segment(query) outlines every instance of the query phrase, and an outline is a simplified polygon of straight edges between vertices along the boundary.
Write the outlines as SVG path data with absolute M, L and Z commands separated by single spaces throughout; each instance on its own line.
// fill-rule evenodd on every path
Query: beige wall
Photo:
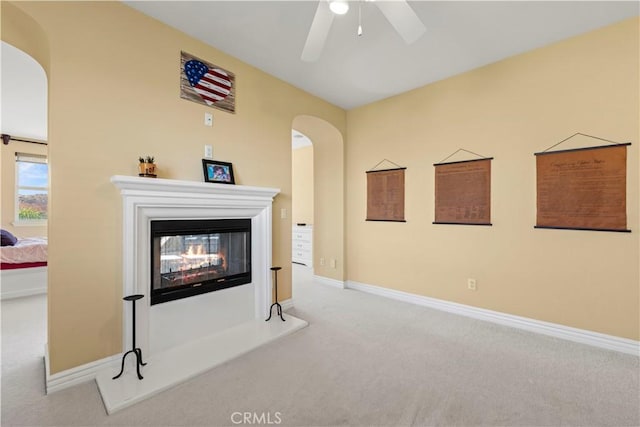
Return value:
M 209 46 L 137 12 L 119 2 L 20 2 L 7 9 L 2 1 L 3 22 L 17 8 L 31 16 L 43 29 L 49 41 L 49 156 L 51 171 L 51 199 L 49 227 L 49 344 L 51 372 L 55 373 L 120 352 L 122 343 L 121 202 L 119 193 L 109 180 L 112 175 L 136 175 L 138 155 L 155 155 L 159 177 L 202 182 L 201 158 L 204 144 L 213 144 L 216 159 L 233 162 L 237 184 L 281 188 L 274 204 L 274 212 L 291 208 L 291 129 L 294 118 L 300 114 L 316 116 L 331 124 L 338 133 L 344 132 L 346 116 L 344 111 L 299 90 Z M 237 85 L 237 114 L 231 114 L 179 99 L 179 63 L 181 49 L 235 73 Z M 273 263 L 283 267 L 279 283 L 282 300 L 291 297 L 291 220 L 273 216 Z M 214 127 L 206 127 L 202 124 L 205 111 L 214 113 Z
M 346 154 L 348 279 L 356 281 L 632 339 L 639 339 L 639 276 L 638 151 L 640 142 L 639 55 L 638 19 L 633 19 L 524 54 L 349 112 Z M 621 233 L 534 229 L 536 207 L 534 154 L 577 132 L 619 141 L 633 141 L 628 150 L 628 225 L 633 233 Z M 495 157 L 492 166 L 492 227 L 434 225 L 434 164 L 460 148 Z M 365 170 L 385 157 L 406 167 L 406 223 L 365 222 L 366 202 Z M 477 279 L 477 292 L 467 290 L 467 278 Z
M 293 149 L 292 154 L 292 224 L 302 223 L 313 224 L 313 214 L 314 206 L 313 202 L 314 190 L 314 185 L 313 176 L 314 172 L 313 163 L 313 145 L 309 146 Z
M 21 142 L 12 141 L 7 145 L 1 144 L 0 155 L 1 178 L 0 182 L 1 200 L 1 220 L 2 228 L 7 230 L 19 237 L 47 236 L 47 226 L 24 226 L 26 225 L 14 226 L 13 224 L 15 220 L 15 186 L 16 170 L 15 153 L 21 153 L 30 154 L 47 155 L 47 146 L 32 144 Z

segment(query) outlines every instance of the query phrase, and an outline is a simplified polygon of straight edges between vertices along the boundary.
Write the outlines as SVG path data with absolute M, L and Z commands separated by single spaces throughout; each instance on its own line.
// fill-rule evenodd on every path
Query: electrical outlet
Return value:
M 213 159 L 213 149 L 212 145 L 205 145 L 204 153 L 204 157 L 208 159 Z
M 325 265 L 325 259 L 326 258 L 322 257 L 320 259 L 320 265 L 323 266 Z
M 335 269 L 336 267 L 337 262 L 336 259 L 331 259 L 331 264 L 330 262 L 331 268 Z
M 286 219 L 287 217 L 287 209 L 285 208 L 281 208 L 281 219 Z
M 471 290 L 475 291 L 477 290 L 476 281 L 477 280 L 469 278 L 467 282 L 468 282 L 468 289 Z

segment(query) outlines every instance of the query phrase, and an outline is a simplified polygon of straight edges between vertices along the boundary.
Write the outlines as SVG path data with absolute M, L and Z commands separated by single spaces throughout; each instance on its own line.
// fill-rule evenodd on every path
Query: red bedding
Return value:
M 18 264 L 10 263 L 0 263 L 0 270 L 22 269 L 29 268 L 42 267 L 47 266 L 47 262 L 30 262 L 28 263 L 16 263 Z

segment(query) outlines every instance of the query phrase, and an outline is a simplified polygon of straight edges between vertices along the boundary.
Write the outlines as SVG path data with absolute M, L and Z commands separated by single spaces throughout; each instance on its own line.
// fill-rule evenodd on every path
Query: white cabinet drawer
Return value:
M 292 252 L 292 257 L 300 259 L 309 260 L 311 260 L 311 252 L 303 250 L 295 250 L 295 248 Z
M 292 237 L 293 241 L 300 241 L 311 242 L 312 236 L 310 232 L 304 232 L 294 231 Z
M 311 252 L 312 248 L 312 246 L 311 242 L 304 241 L 300 240 L 294 240 L 292 243 L 292 249 L 293 251 L 300 250 Z

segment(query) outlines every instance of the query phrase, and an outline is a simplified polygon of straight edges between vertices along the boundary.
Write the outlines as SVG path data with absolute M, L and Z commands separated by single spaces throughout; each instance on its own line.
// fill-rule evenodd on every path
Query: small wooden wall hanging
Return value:
M 588 135 L 577 133 L 546 150 L 535 154 L 537 167 L 537 218 L 535 228 L 544 228 L 624 232 L 631 232 L 627 229 L 626 206 L 626 179 L 627 147 L 631 143 L 619 143 Z M 613 145 L 589 147 L 549 152 L 548 150 L 577 135 L 580 135 L 608 142 Z
M 479 156 L 479 159 L 434 164 L 435 170 L 435 224 L 476 225 L 491 225 L 491 162 L 492 158 L 487 158 L 463 149 L 460 149 L 445 159 L 446 160 L 458 152 L 463 151 Z
M 181 98 L 232 113 L 235 113 L 235 100 L 236 96 L 235 91 L 235 75 L 231 72 L 213 64 L 185 52 L 181 52 L 180 93 Z
M 401 167 L 394 163 L 384 159 L 370 170 L 366 171 L 367 177 L 367 221 L 379 221 L 406 222 L 404 218 L 404 205 L 405 167 Z M 398 167 L 391 169 L 373 170 L 385 161 L 391 163 Z

